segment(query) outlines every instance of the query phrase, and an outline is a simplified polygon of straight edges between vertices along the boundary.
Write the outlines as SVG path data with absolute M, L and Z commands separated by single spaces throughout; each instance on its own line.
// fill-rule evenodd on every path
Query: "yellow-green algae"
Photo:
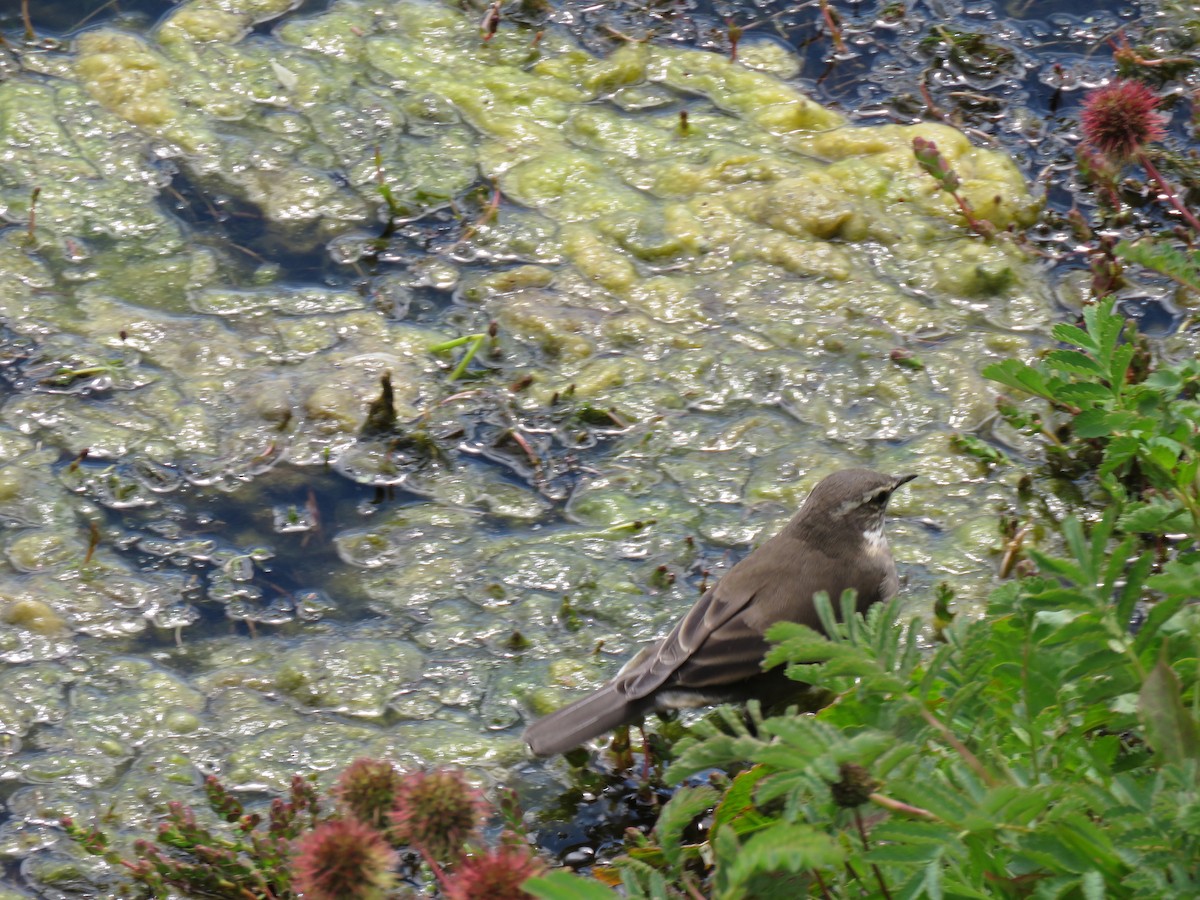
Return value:
M 99 397 L 24 388 L 0 410 L 0 684 L 13 689 L 0 707 L 0 779 L 37 786 L 54 812 L 148 822 L 169 798 L 194 798 L 200 768 L 223 770 L 233 785 L 282 787 L 298 768 L 332 774 L 357 754 L 387 754 L 413 765 L 445 760 L 494 768 L 518 761 L 521 708 L 544 710 L 603 677 L 693 600 L 691 536 L 708 548 L 715 578 L 742 548 L 782 522 L 820 476 L 849 463 L 922 473 L 894 501 L 893 545 L 919 595 L 943 577 L 977 600 L 991 579 L 994 507 L 1011 499 L 1011 485 L 948 450 L 947 435 L 985 421 L 993 393 L 977 372 L 989 360 L 1023 350 L 1052 313 L 1048 289 L 1013 245 L 969 234 L 954 203 L 914 164 L 912 137 L 935 140 L 979 215 L 1002 228 L 1030 223 L 1037 209 L 1011 160 L 942 125 L 855 127 L 774 75 L 704 52 L 632 42 L 596 58 L 556 28 L 534 47 L 530 33 L 507 23 L 485 44 L 473 17 L 438 1 L 336 2 L 320 16 L 286 16 L 271 37 L 249 30 L 292 4 L 192 0 L 145 35 L 98 27 L 0 83 L 0 213 L 24 222 L 34 185 L 41 187 L 32 239 L 21 225 L 0 232 L 0 314 L 48 359 L 111 372 Z M 284 461 L 384 482 L 379 451 L 355 439 L 382 372 L 391 372 L 401 419 L 452 425 L 459 410 L 431 344 L 499 324 L 502 362 L 535 380 L 511 402 L 532 416 L 563 390 L 634 423 L 593 458 L 557 522 L 548 501 L 495 468 L 464 462 L 396 476 L 428 502 L 343 521 L 328 535 L 346 566 L 325 588 L 340 604 L 365 603 L 366 623 L 295 623 L 270 636 L 189 640 L 184 576 L 178 570 L 140 571 L 113 548 L 127 538 L 96 506 L 162 502 L 149 476 L 236 488 Z M 256 205 L 277 240 L 356 263 L 382 225 L 378 177 L 414 216 L 458 198 L 481 178 L 500 190 L 501 206 L 443 254 L 374 277 L 371 296 L 452 291 L 457 306 L 434 327 L 390 320 L 355 289 L 290 285 L 279 268 L 185 225 L 159 202 L 171 177 L 165 159 L 201 191 Z M 161 538 L 155 554 L 227 564 L 260 535 Z M 38 846 L 32 795 L 17 792 L 0 833 L 0 852 L 22 856 Z M 112 469 L 50 470 L 85 447 Z M 133 641 L 148 630 L 163 641 L 152 663 Z M 924 367 L 896 366 L 889 351 L 906 346 Z M 681 577 L 662 587 L 652 577 L 663 564 Z M 531 644 L 522 655 L 510 650 L 514 630 Z M 58 856 L 29 871 L 57 871 Z

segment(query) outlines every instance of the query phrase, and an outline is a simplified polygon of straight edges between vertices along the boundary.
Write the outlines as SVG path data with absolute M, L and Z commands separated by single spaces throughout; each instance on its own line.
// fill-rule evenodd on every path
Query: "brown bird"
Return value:
M 764 673 L 760 666 L 768 646 L 763 633 L 777 621 L 793 621 L 823 632 L 812 595 L 824 590 L 835 603 L 845 589 L 855 589 L 859 612 L 894 595 L 899 587 L 896 569 L 884 532 L 885 509 L 894 491 L 917 475 L 889 476 L 861 468 L 834 472 L 819 483 L 782 531 L 739 562 L 697 601 L 666 637 L 640 651 L 602 688 L 530 725 L 523 736 L 536 756 L 559 754 L 620 725 L 637 721 L 649 711 L 692 707 L 768 694 L 780 685 L 780 672 Z

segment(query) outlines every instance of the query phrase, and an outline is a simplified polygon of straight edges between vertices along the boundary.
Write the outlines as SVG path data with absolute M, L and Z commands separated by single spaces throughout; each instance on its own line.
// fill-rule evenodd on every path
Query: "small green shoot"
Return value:
M 467 371 L 468 366 L 485 343 L 490 341 L 494 347 L 498 329 L 497 323 L 493 321 L 487 331 L 464 336 L 437 344 L 429 348 L 431 352 L 436 354 L 445 353 L 463 346 L 468 347 L 465 354 L 448 376 L 448 380 L 453 382 L 463 377 Z
M 937 147 L 936 143 L 918 136 L 914 138 L 912 143 L 914 155 L 919 166 L 936 181 L 942 190 L 950 194 L 959 207 L 970 228 L 985 238 L 989 238 L 995 235 L 995 227 L 991 222 L 978 218 L 970 204 L 959 192 L 961 180 Z

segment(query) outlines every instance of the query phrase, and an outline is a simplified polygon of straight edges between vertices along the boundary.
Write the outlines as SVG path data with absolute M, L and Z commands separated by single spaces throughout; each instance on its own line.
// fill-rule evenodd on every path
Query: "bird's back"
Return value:
M 823 631 L 812 596 L 822 590 L 835 602 L 847 588 L 856 590 L 859 610 L 894 594 L 898 586 L 895 567 L 889 552 L 864 561 L 861 554 L 822 551 L 784 531 L 740 562 L 711 590 L 658 646 L 665 649 L 681 643 L 691 651 L 670 671 L 650 680 L 671 688 L 711 689 L 731 685 L 761 674 L 761 661 L 768 647 L 764 634 L 775 622 L 790 621 Z

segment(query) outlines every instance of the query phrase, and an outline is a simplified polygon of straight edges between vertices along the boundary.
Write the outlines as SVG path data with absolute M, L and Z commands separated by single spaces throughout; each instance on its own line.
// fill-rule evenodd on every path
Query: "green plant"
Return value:
M 1013 425 L 1046 437 L 1052 460 L 1094 471 L 1097 482 L 1124 510 L 1119 525 L 1126 532 L 1164 537 L 1184 529 L 1194 538 L 1200 536 L 1200 484 L 1197 480 L 1200 456 L 1200 360 L 1154 363 L 1132 329 L 1113 310 L 1112 298 L 1084 308 L 1084 328 L 1059 323 L 1051 334 L 1067 347 L 1052 350 L 1030 365 L 1013 358 L 984 368 L 984 375 L 1006 386 L 1045 400 L 1049 407 L 1045 415 L 1005 401 L 1000 404 L 1002 414 Z
M 1121 241 L 1114 249 L 1114 253 L 1120 258 L 1160 273 L 1190 291 L 1200 293 L 1200 252 L 1194 250 L 1184 251 L 1176 248 L 1158 238 L 1148 237 L 1132 243 L 1128 241 Z
M 1084 328 L 1060 324 L 1053 334 L 1063 345 L 1030 364 L 1011 359 L 987 369 L 989 376 L 1046 404 L 1044 413 L 1007 399 L 1010 422 L 1045 438 L 1050 463 L 1073 462 L 1077 476 L 1094 479 L 1110 499 L 1103 512 L 1051 523 L 1063 550 L 1024 548 L 1037 574 L 995 590 L 981 619 L 952 615 L 943 589 L 935 615 L 939 642 L 929 651 L 918 622 L 896 626 L 894 604 L 855 617 L 852 597 L 842 597 L 840 618 L 828 598 L 818 598 L 822 623 L 832 638 L 788 622 L 775 626 L 766 665 L 784 665 L 790 676 L 828 692 L 832 701 L 816 715 L 762 715 L 752 703 L 747 720 L 725 707 L 679 744 L 666 780 L 683 786 L 664 808 L 652 835 L 632 837 L 614 869 L 630 898 L 770 899 L 776 897 L 1157 898 L 1200 895 L 1200 607 L 1200 517 L 1196 459 L 1200 444 L 1200 363 L 1154 361 L 1108 300 L 1084 310 Z M 600 884 L 557 872 L 526 887 L 543 900 L 590 900 Z M 702 815 L 711 819 L 707 833 L 695 827 Z M 707 774 L 709 785 L 689 783 Z
M 915 159 L 922 170 L 935 179 L 941 189 L 952 197 L 959 207 L 970 228 L 983 237 L 992 237 L 995 233 L 995 228 L 990 221 L 978 219 L 970 203 L 959 192 L 961 180 L 934 142 L 918 136 L 913 139 L 912 145 Z
M 1114 509 L 1087 534 L 1076 519 L 1065 523 L 1070 556 L 1037 556 L 1046 574 L 998 589 L 983 620 L 956 620 L 944 629 L 946 643 L 927 656 L 915 625 L 895 628 L 893 606 L 838 624 L 827 600 L 821 610 L 832 639 L 795 624 L 775 626 L 769 663 L 787 665 L 792 676 L 832 692 L 833 702 L 816 716 L 781 715 L 746 723 L 729 713 L 682 745 L 667 780 L 677 783 L 718 766 L 736 773 L 727 789 L 683 787 L 664 809 L 654 833 L 616 864 L 629 897 L 707 896 L 724 900 L 808 895 L 827 897 L 1188 897 L 1200 890 L 1200 741 L 1197 737 L 1197 657 L 1200 653 L 1200 617 L 1187 603 L 1198 582 L 1178 565 L 1152 577 L 1147 553 L 1125 572 L 1132 536 L 1108 554 L 1119 512 Z M 526 888 L 545 900 L 591 897 L 562 876 L 530 882 Z M 1128 631 L 1129 617 L 1146 589 L 1160 595 L 1136 633 Z M 684 840 L 686 825 L 711 808 L 713 825 L 704 840 Z
M 203 896 L 244 900 L 260 897 L 291 897 L 290 842 L 316 826 L 321 819 L 319 798 L 312 783 L 298 776 L 293 779 L 289 800 L 277 799 L 272 803 L 266 823 L 259 814 L 250 813 L 211 775 L 204 786 L 211 809 L 233 828 L 218 831 L 199 822 L 193 810 L 176 801 L 169 803 L 166 817 L 153 841 L 138 839 L 133 846 L 133 859 L 125 858 L 112 848 L 110 839 L 95 827 L 84 828 L 65 818 L 62 824 L 68 835 L 88 851 L 124 868 L 135 883 L 142 886 L 154 897 L 169 897 L 172 890 Z
M 448 381 L 455 381 L 463 377 L 468 370 L 469 365 L 483 345 L 490 340 L 492 348 L 496 347 L 497 324 L 492 321 L 487 331 L 464 336 L 434 345 L 429 348 L 432 353 L 438 354 L 448 352 L 453 349 L 466 345 L 467 349 L 462 358 L 448 376 Z

